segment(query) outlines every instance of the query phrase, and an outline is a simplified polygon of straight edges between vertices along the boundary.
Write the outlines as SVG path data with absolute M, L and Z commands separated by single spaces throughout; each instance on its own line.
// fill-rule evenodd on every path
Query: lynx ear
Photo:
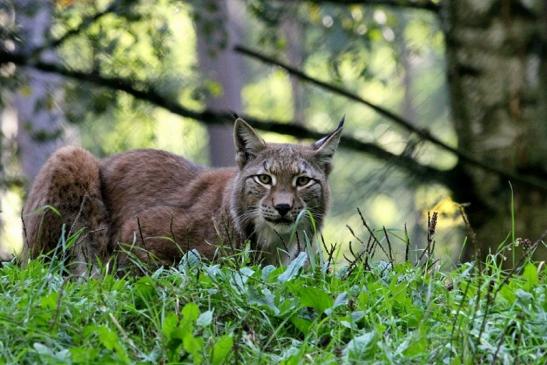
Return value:
M 332 158 L 336 150 L 340 140 L 345 118 L 344 116 L 340 121 L 338 127 L 333 131 L 324 137 L 313 143 L 311 147 L 315 152 L 315 156 L 320 165 L 321 165 L 327 174 L 331 172 L 332 166 Z
M 235 122 L 234 127 L 234 142 L 236 150 L 236 161 L 241 169 L 247 162 L 255 157 L 259 152 L 265 148 L 265 142 L 257 134 L 253 128 L 242 119 L 238 117 Z

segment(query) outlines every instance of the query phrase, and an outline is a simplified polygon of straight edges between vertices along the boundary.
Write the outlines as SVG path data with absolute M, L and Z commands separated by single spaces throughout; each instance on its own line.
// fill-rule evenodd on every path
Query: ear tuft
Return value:
M 265 148 L 266 144 L 250 125 L 241 118 L 239 116 L 234 123 L 234 143 L 236 150 L 236 161 L 241 169 L 247 162 L 256 157 L 259 152 Z
M 336 129 L 324 137 L 312 144 L 312 149 L 315 150 L 315 156 L 317 160 L 327 174 L 331 172 L 332 166 L 332 159 L 337 148 L 340 140 L 345 120 L 345 115 L 340 121 Z

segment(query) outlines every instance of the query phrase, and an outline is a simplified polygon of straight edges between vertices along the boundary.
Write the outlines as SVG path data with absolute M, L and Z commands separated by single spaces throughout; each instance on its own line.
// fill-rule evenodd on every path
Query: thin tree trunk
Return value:
M 294 15 L 283 19 L 282 28 L 287 40 L 286 55 L 289 64 L 302 70 L 302 65 L 305 57 L 304 44 L 304 29 Z M 293 75 L 289 75 L 291 87 L 294 113 L 293 114 L 293 119 L 300 124 L 304 124 L 305 120 L 305 104 L 304 91 L 300 80 Z M 294 12 L 297 12 L 297 6 L 294 7 Z
M 231 110 L 237 113 L 242 110 L 241 93 L 243 72 L 241 62 L 232 50 L 233 45 L 240 40 L 241 17 L 242 7 L 233 0 L 208 0 L 203 4 L 196 4 L 196 12 L 200 15 L 197 24 L 197 38 L 199 62 L 200 69 L 204 77 L 219 84 L 221 91 L 218 95 L 211 95 L 206 102 L 208 108 L 220 111 Z M 208 126 L 210 162 L 214 166 L 230 166 L 234 164 L 235 151 L 233 144 L 232 128 L 228 126 Z
M 3 216 L 1 213 L 2 211 L 2 199 L 6 190 L 5 180 L 4 157 L 4 135 L 2 126 L 4 122 L 4 110 L 0 109 L 0 261 L 5 259 L 5 255 L 2 242 L 3 242 L 2 238 L 4 225 Z
M 451 0 L 446 3 L 446 35 L 449 88 L 451 96 L 453 120 L 461 148 L 480 160 L 515 171 L 543 177 L 547 176 L 547 162 L 546 83 L 545 71 L 546 63 L 545 1 L 506 0 L 488 1 Z M 511 193 L 509 182 L 477 169 L 458 165 L 461 189 L 455 192 L 455 198 L 461 202 L 470 202 L 467 212 L 470 222 L 476 233 L 476 242 L 483 256 L 502 242 L 512 228 L 510 205 Z M 516 236 L 533 240 L 540 236 L 547 228 L 547 193 L 520 186 L 513 186 L 515 211 Z M 476 248 L 473 244 L 468 244 L 463 259 L 472 259 Z
M 62 84 L 61 79 L 57 76 L 40 72 L 33 69 L 24 69 L 25 80 L 13 98 L 13 105 L 17 112 L 18 124 L 17 138 L 23 174 L 29 184 L 30 184 L 49 155 L 60 146 L 63 132 L 62 127 L 64 116 L 61 106 L 63 97 Z M 19 0 L 17 4 L 17 23 L 20 28 L 22 40 L 19 46 L 20 51 L 28 53 L 44 43 L 51 25 L 52 13 L 52 3 L 36 0 Z M 47 51 L 42 55 L 42 59 L 50 61 L 56 58 L 53 51 Z

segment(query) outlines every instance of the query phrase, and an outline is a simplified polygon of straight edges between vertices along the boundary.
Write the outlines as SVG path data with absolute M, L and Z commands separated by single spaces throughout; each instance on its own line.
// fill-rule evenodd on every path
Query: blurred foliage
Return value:
M 456 145 L 456 136 L 448 121 L 443 38 L 436 17 L 426 12 L 357 5 L 352 6 L 259 0 L 244 0 L 245 12 L 239 21 L 244 25 L 243 42 L 266 53 L 286 59 L 288 35 L 282 31 L 282 22 L 289 20 L 302 24 L 303 63 L 297 66 L 315 77 L 341 85 L 371 101 L 402 114 L 405 96 L 410 102 L 416 124 L 430 129 L 443 140 Z M 210 2 L 189 2 L 178 0 L 121 1 L 115 11 L 101 18 L 75 36 L 67 39 L 59 50 L 60 57 L 68 67 L 149 83 L 162 94 L 195 109 L 203 108 L 206 95 L 222 92 L 217 84 L 200 77 L 197 65 L 196 30 L 214 32 L 214 24 L 204 23 L 202 12 L 216 10 L 208 7 Z M 126 95 L 79 82 L 68 81 L 65 92 L 65 111 L 74 133 L 74 143 L 80 143 L 100 157 L 134 148 L 155 147 L 179 153 L 198 163 L 207 164 L 207 134 L 203 125 L 177 116 Z M 418 248 L 424 243 L 424 212 L 451 201 L 445 188 L 424 184 L 398 171 L 387 161 L 376 161 L 363 154 L 350 153 L 341 149 L 336 156 L 336 167 L 331 176 L 333 207 L 324 231 L 325 239 L 334 242 L 347 242 L 353 238 L 344 227 L 358 225 L 360 219 L 354 209 L 361 206 L 366 217 L 373 225 L 402 230 L 405 222 Z M 329 131 L 344 114 L 347 120 L 345 132 L 365 141 L 374 141 L 395 154 L 406 150 L 421 162 L 448 169 L 455 164 L 454 158 L 430 145 L 409 143 L 408 133 L 397 128 L 367 108 L 318 89 L 302 85 L 304 91 L 306 124 L 316 130 Z M 289 77 L 285 72 L 245 59 L 245 85 L 242 91 L 244 113 L 260 117 L 291 121 L 295 114 Z M 52 39 L 60 36 L 110 4 L 103 0 L 70 1 L 56 1 Z M 462 224 L 456 213 L 447 213 L 446 219 L 442 215 L 438 235 L 452 245 L 462 241 L 462 234 L 454 228 Z M 267 140 L 295 142 L 288 136 L 271 136 L 266 133 Z M 0 77 L 11 75 L 4 65 L 0 70 Z M 411 75 L 412 83 L 404 85 L 404 75 Z M 442 236 L 444 229 L 455 237 Z

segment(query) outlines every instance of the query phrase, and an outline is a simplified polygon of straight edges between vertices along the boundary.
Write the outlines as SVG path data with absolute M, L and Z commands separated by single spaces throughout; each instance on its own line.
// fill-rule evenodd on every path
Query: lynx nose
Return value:
M 291 209 L 291 206 L 288 204 L 278 204 L 274 206 L 275 208 L 281 216 L 282 217 L 286 215 Z

